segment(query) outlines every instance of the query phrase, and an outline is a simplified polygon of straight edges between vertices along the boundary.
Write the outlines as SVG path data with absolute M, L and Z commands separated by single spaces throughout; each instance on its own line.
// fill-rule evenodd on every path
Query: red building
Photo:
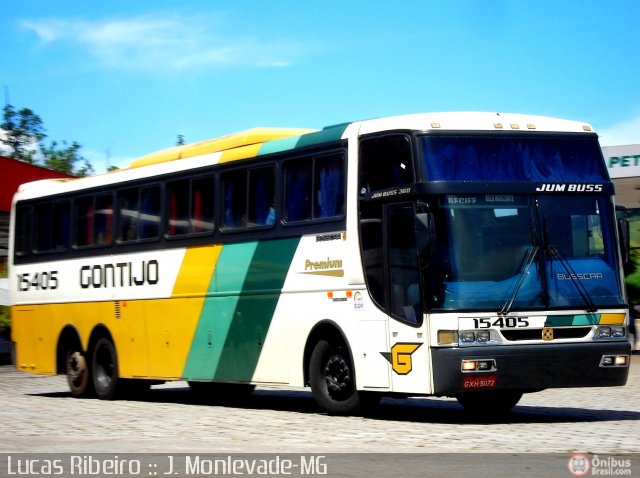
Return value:
M 56 178 L 67 178 L 74 177 L 69 175 L 6 157 L 0 156 L 0 271 L 5 271 L 8 252 L 9 219 L 12 199 L 20 184 L 36 180 Z

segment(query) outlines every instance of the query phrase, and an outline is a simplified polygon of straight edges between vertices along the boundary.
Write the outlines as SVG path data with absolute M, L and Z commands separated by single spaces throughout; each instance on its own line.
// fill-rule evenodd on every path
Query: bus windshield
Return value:
M 462 136 L 456 135 L 424 135 L 420 137 L 420 145 L 423 156 L 423 167 L 422 174 L 427 180 L 470 181 L 480 180 L 491 181 L 600 182 L 609 180 L 596 135 L 529 135 L 525 136 L 516 134 L 494 135 L 475 134 Z
M 617 256 L 610 215 L 604 212 L 610 209 L 608 198 L 592 196 L 542 196 L 501 194 L 453 195 L 441 195 L 435 210 L 437 235 L 437 252 L 430 263 L 431 307 L 443 309 L 486 309 L 500 312 L 551 307 L 578 307 L 588 309 L 624 304 L 623 295 L 616 266 Z

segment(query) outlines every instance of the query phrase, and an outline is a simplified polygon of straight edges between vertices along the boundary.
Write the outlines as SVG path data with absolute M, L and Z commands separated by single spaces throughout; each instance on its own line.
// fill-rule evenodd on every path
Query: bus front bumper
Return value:
M 432 348 L 432 361 L 435 395 L 451 396 L 472 391 L 508 390 L 534 391 L 550 388 L 621 386 L 626 384 L 629 371 L 631 348 L 629 341 L 616 342 L 542 345 L 492 346 L 481 347 Z M 463 363 L 483 362 L 483 371 L 463 371 Z M 604 357 L 618 357 L 628 355 L 626 366 L 611 364 Z

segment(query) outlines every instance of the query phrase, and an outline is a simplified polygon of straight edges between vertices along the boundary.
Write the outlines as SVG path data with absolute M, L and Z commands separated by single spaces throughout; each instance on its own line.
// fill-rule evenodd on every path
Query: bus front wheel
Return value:
M 344 415 L 353 414 L 361 411 L 361 401 L 355 386 L 355 379 L 353 367 L 346 347 L 340 343 L 333 343 L 326 340 L 319 340 L 315 346 L 310 358 L 309 367 L 309 376 L 311 389 L 318 405 L 326 412 L 332 414 Z
M 117 356 L 115 347 L 109 338 L 102 337 L 96 342 L 92 356 L 92 368 L 93 382 L 96 394 L 99 399 L 106 400 L 114 399 L 119 385 L 119 381 Z

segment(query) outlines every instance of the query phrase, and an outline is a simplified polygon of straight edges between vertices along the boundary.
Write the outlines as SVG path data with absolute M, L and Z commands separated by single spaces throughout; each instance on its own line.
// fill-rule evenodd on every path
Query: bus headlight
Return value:
M 625 326 L 621 325 L 611 325 L 609 326 L 601 326 L 596 329 L 594 336 L 594 340 L 598 340 L 617 339 L 626 337 L 626 330 Z
M 460 342 L 463 343 L 471 343 L 475 342 L 476 338 L 475 333 L 474 331 L 461 331 L 460 334 Z
M 490 333 L 487 329 L 482 331 L 478 331 L 476 335 L 476 341 L 479 343 L 485 343 L 490 341 Z
M 459 345 L 463 346 L 478 345 L 488 345 L 497 343 L 496 337 L 492 331 L 488 330 L 463 330 L 459 332 Z

